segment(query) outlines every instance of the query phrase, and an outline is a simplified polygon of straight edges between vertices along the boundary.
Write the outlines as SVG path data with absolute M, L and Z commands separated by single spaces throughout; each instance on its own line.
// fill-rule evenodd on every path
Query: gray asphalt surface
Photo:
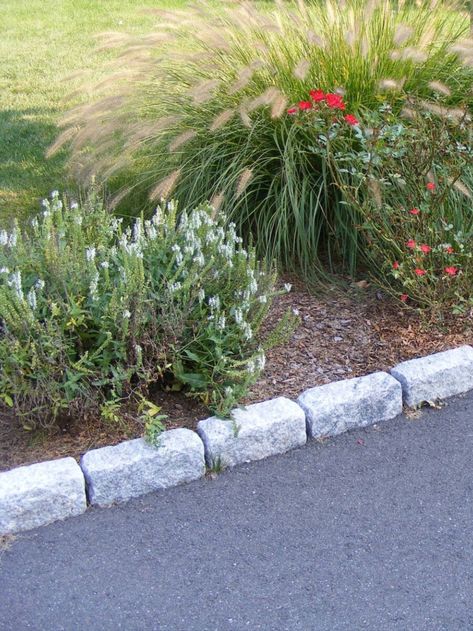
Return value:
M 109 509 L 91 509 L 82 516 L 19 535 L 10 548 L 0 554 L 0 630 L 5 631 L 39 630 L 52 631 L 67 630 L 238 631 L 242 630 L 289 631 L 464 631 L 473 630 L 473 395 L 450 401 L 443 410 L 425 410 L 417 420 L 400 418 L 373 428 L 357 431 L 257 463 L 245 465 L 210 479 L 164 491 Z

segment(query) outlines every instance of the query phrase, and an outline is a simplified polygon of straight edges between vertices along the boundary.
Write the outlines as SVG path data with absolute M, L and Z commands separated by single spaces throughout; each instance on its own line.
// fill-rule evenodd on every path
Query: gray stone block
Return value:
M 90 503 L 95 505 L 104 506 L 117 502 L 122 502 L 153 491 L 179 485 L 202 477 L 205 473 L 204 447 L 198 435 L 189 429 L 179 428 L 163 432 L 156 447 L 148 445 L 142 438 L 124 442 L 115 446 L 110 446 L 89 451 L 82 458 L 80 463 L 87 482 L 87 492 Z
M 83 513 L 86 509 L 85 482 L 81 469 L 73 458 L 67 457 L 61 459 L 20 467 L 0 473 L 0 534 L 9 534 L 20 531 L 32 529 L 55 521 Z
M 310 389 L 301 394 L 297 401 L 306 414 L 307 424 L 307 430 L 310 437 L 334 436 L 349 430 L 394 418 L 402 412 L 402 391 L 400 385 L 393 377 L 383 372 L 377 372 L 366 376 L 334 382 Z
M 222 467 L 229 467 L 244 462 L 262 459 L 275 454 L 282 453 L 305 444 L 307 439 L 304 412 L 296 403 L 284 397 L 280 397 L 275 399 L 251 405 L 241 409 L 237 409 L 232 412 L 232 420 L 223 420 L 216 417 L 212 417 L 199 422 L 197 430 L 205 445 L 206 459 L 209 466 L 214 466 L 219 463 Z
M 409 406 L 415 406 L 427 401 L 432 401 L 464 393 L 473 389 L 473 347 L 465 345 L 455 349 L 433 354 L 429 356 L 400 363 L 391 370 L 391 375 L 401 382 L 405 404 Z

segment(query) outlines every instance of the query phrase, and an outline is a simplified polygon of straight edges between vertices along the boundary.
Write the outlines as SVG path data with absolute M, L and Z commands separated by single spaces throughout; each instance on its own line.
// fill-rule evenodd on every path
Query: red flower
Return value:
M 325 93 L 321 90 L 317 89 L 319 90 L 310 90 L 309 94 L 311 98 L 314 102 L 319 102 L 324 100 L 325 98 Z
M 296 114 L 298 110 L 296 107 L 292 107 L 287 110 L 287 114 L 292 115 Z
M 423 253 L 428 254 L 432 249 L 431 247 L 425 244 L 422 244 L 420 247 L 420 249 Z
M 449 255 L 450 254 L 454 253 L 454 250 L 452 246 L 447 246 L 446 251 Z
M 415 274 L 419 276 L 424 276 L 427 272 L 425 270 L 418 268 L 415 269 Z
M 400 296 L 400 300 L 404 302 L 406 302 L 408 300 L 408 296 L 407 294 L 403 294 Z
M 458 268 L 457 268 L 453 266 L 449 267 L 445 267 L 444 271 L 449 275 L 454 276 L 457 274 L 458 270 Z
M 416 243 L 415 240 L 411 239 L 406 243 L 407 248 L 414 249 L 416 247 Z
M 346 110 L 345 109 L 345 105 L 343 102 L 343 97 L 337 94 L 333 93 L 329 93 L 325 95 L 325 100 L 329 108 L 334 109 Z
M 427 190 L 432 191 L 434 191 L 436 188 L 436 184 L 432 182 L 428 182 L 426 186 Z
M 345 121 L 350 125 L 355 126 L 359 124 L 359 122 L 357 118 L 353 115 L 352 114 L 348 114 L 344 116 Z
M 420 210 L 417 208 L 413 208 L 408 212 L 412 215 L 418 215 L 420 214 Z
M 399 269 L 400 265 L 398 261 L 395 261 L 392 266 L 395 270 Z
M 300 110 L 308 110 L 312 108 L 312 103 L 309 101 L 300 101 L 298 105 Z

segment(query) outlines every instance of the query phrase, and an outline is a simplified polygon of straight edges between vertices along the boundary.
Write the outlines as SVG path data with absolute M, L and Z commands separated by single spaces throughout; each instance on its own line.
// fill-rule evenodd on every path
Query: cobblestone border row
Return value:
M 308 439 L 336 435 L 349 430 L 392 419 L 402 413 L 403 405 L 414 406 L 464 393 L 473 389 L 473 346 L 462 346 L 455 349 L 400 363 L 388 373 L 380 372 L 311 388 L 300 395 L 296 402 L 283 396 L 235 410 L 230 421 L 213 417 L 200 421 L 196 432 L 183 428 L 162 432 L 157 448 L 149 446 L 141 439 L 127 441 L 118 445 L 91 450 L 82 456 L 80 464 L 70 457 L 19 467 L 0 473 L 0 535 L 27 530 L 82 513 L 91 505 L 105 506 L 203 477 L 207 467 L 218 469 L 265 458 L 304 445 Z

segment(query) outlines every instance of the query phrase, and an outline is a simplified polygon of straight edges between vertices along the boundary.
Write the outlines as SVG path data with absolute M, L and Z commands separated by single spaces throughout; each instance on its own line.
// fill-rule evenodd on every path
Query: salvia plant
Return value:
M 0 231 L 0 405 L 10 407 L 26 428 L 88 414 L 118 419 L 122 402 L 134 397 L 141 402 L 149 385 L 165 382 L 185 389 L 220 414 L 227 414 L 265 367 L 265 350 L 293 326 L 296 317 L 288 313 L 265 341 L 259 333 L 276 292 L 274 269 L 257 259 L 253 248 L 244 249 L 233 224 L 213 217 L 214 211 L 208 204 L 180 214 L 172 201 L 158 207 L 149 220 L 137 219 L 127 226 L 108 212 L 94 192 L 82 204 L 61 200 L 57 191 L 43 203 L 43 212 L 32 220 L 28 230 Z

